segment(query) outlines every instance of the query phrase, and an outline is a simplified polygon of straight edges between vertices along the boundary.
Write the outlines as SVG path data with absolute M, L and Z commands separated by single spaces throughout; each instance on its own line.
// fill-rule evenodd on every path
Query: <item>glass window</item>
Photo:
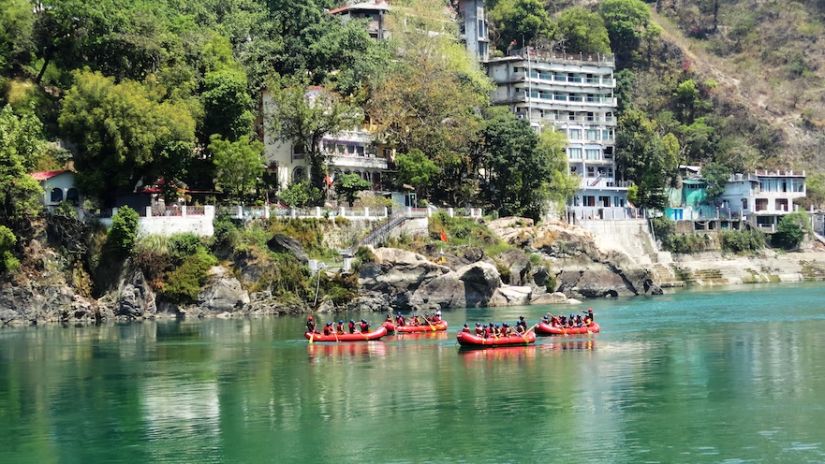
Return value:
M 571 159 L 576 160 L 580 160 L 582 157 L 582 149 L 580 148 L 569 148 L 568 151 L 570 160 Z
M 581 140 L 581 129 L 569 129 L 569 136 L 570 140 Z
M 600 149 L 589 149 L 589 148 L 585 150 L 587 160 L 599 160 L 600 158 Z
M 53 203 L 59 203 L 63 201 L 63 193 L 62 189 L 58 188 L 54 188 L 51 192 L 50 197 L 50 201 Z
M 599 130 L 597 129 L 588 129 L 587 132 L 587 139 L 595 141 L 599 140 Z

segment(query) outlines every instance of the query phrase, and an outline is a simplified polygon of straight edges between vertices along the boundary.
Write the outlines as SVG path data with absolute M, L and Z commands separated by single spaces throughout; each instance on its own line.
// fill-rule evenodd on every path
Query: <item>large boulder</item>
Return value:
M 372 250 L 373 260 L 362 264 L 359 269 L 359 284 L 363 291 L 382 294 L 388 304 L 401 309 L 408 309 L 413 293 L 417 291 L 422 284 L 450 272 L 450 268 L 429 261 L 426 257 L 409 251 L 391 248 L 380 248 Z
M 140 318 L 154 315 L 157 311 L 155 295 L 142 271 L 134 266 L 126 266 L 119 283 L 117 294 L 115 301 L 115 315 L 131 318 Z
M 216 266 L 209 270 L 209 277 L 207 283 L 201 291 L 198 297 L 198 305 L 205 310 L 215 312 L 231 312 L 242 308 L 250 303 L 250 298 L 248 293 L 237 279 L 233 277 L 221 266 Z
M 477 262 L 461 267 L 455 271 L 451 271 L 427 281 L 420 286 L 410 298 L 410 303 L 417 306 L 437 306 L 443 308 L 480 307 L 488 306 L 497 289 L 501 287 L 501 281 L 498 271 L 493 264 L 485 262 Z
M 554 293 L 548 293 L 534 294 L 531 299 L 530 304 L 546 305 L 557 304 L 568 304 L 569 300 L 565 294 L 560 292 L 556 292 Z
M 530 303 L 533 290 L 530 286 L 518 286 L 504 285 L 496 289 L 489 302 L 488 301 L 488 306 L 517 306 L 526 305 Z
M 531 281 L 530 277 L 532 266 L 528 255 L 521 250 L 513 249 L 501 254 L 497 259 L 500 264 L 507 270 L 507 276 L 502 276 L 502 281 L 511 285 L 521 286 L 530 285 Z
M 296 240 L 284 234 L 277 233 L 266 243 L 269 249 L 277 253 L 289 253 L 295 256 L 300 261 L 303 263 L 308 263 L 308 257 L 300 243 Z

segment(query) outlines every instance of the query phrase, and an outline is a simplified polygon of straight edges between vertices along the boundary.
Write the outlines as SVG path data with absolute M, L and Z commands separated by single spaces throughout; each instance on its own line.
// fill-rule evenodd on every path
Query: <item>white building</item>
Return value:
M 615 158 L 616 99 L 614 95 L 615 82 L 613 74 L 616 63 L 612 56 L 596 55 L 565 55 L 551 52 L 545 53 L 530 48 L 514 52 L 511 56 L 492 59 L 487 63 L 488 75 L 496 85 L 492 98 L 493 103 L 510 106 L 518 117 L 528 119 L 537 130 L 550 125 L 565 133 L 568 140 L 566 150 L 571 173 L 581 177 L 580 187 L 569 205 L 569 210 L 594 218 L 613 218 L 622 213 L 627 204 L 627 183 L 616 179 Z
M 76 207 L 80 205 L 80 195 L 75 183 L 75 173 L 68 170 L 54 170 L 52 171 L 44 171 L 34 172 L 30 174 L 33 178 L 39 182 L 44 191 L 43 205 L 48 208 L 57 206 L 64 201 Z
M 725 187 L 724 193 L 720 196 L 721 208 L 729 210 L 732 214 L 750 218 L 750 222 L 760 228 L 769 232 L 774 231 L 781 217 L 796 210 L 794 201 L 806 197 L 806 175 L 804 171 L 774 171 L 758 170 L 750 174 L 736 174 L 731 177 Z
M 383 149 L 375 144 L 373 135 L 367 128 L 355 127 L 337 133 L 324 135 L 321 144 L 321 150 L 325 155 L 330 177 L 334 181 L 335 175 L 342 173 L 356 173 L 366 180 L 371 182 L 373 190 L 383 190 L 383 176 L 388 168 L 388 162 Z M 264 124 L 265 159 L 270 170 L 277 173 L 278 185 L 280 190 L 295 182 L 309 178 L 309 166 L 304 147 L 285 140 L 279 139 L 269 129 L 268 124 Z M 271 114 L 273 102 L 270 92 L 264 91 L 262 98 L 264 116 Z M 307 99 L 313 99 L 313 95 L 325 91 L 319 87 L 313 87 L 307 93 Z

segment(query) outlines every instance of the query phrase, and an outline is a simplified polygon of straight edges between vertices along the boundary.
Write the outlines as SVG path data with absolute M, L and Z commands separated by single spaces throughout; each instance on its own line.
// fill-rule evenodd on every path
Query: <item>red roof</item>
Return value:
M 38 181 L 44 181 L 62 174 L 70 171 L 64 169 L 62 170 L 41 171 L 29 173 L 33 178 Z

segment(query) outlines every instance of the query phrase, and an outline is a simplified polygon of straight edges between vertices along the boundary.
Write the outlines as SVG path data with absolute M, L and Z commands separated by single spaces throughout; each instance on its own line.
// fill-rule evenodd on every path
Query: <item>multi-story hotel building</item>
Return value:
M 527 119 L 537 130 L 550 126 L 566 134 L 568 141 L 566 149 L 570 172 L 580 177 L 580 188 L 568 205 L 568 209 L 579 217 L 597 218 L 616 218 L 623 214 L 627 201 L 627 183 L 617 180 L 615 162 L 616 98 L 614 94 L 615 82 L 613 74 L 616 65 L 612 56 L 596 55 L 567 55 L 550 52 L 543 52 L 528 48 L 512 52 L 509 56 L 491 59 L 487 63 L 488 75 L 496 85 L 492 98 L 494 104 L 509 105 L 518 117 Z

